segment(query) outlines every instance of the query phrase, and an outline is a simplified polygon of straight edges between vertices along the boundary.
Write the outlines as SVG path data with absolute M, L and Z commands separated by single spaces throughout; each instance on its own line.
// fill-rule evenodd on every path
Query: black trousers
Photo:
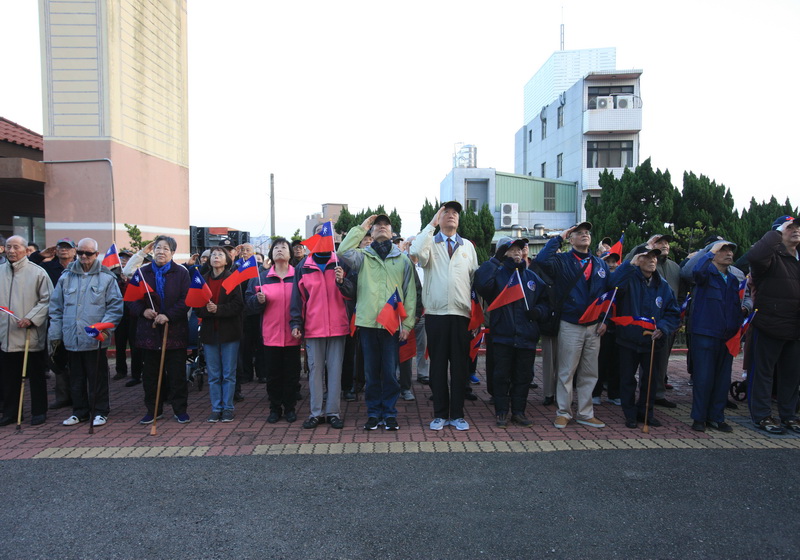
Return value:
M 601 344 L 598 359 L 598 380 L 592 393 L 593 398 L 602 396 L 604 382 L 607 386 L 607 398 L 612 399 L 619 398 L 620 388 L 620 378 L 619 347 L 616 343 L 616 337 L 614 332 L 606 332 L 601 339 Z M 649 357 L 648 359 L 648 369 L 649 367 Z
M 2 372 L 2 378 L 4 398 L 3 405 L 3 416 L 16 419 L 18 414 L 19 398 L 22 379 L 22 371 L 24 352 L 8 352 L 0 351 L 0 372 Z M 46 414 L 48 406 L 47 399 L 47 388 L 44 372 L 47 354 L 43 351 L 33 352 L 29 351 L 26 376 L 29 381 L 31 405 L 31 415 L 36 416 Z
M 493 346 L 494 361 L 493 380 L 493 388 L 496 414 L 505 416 L 510 409 L 513 414 L 524 414 L 530 386 L 533 376 L 533 367 L 535 355 L 535 349 L 516 348 L 508 345 L 496 343 Z
M 115 368 L 116 373 L 127 375 L 128 371 L 127 360 L 127 351 L 129 340 L 129 329 L 130 319 L 128 313 L 123 313 L 123 316 L 114 332 L 114 340 L 116 353 Z
M 463 406 L 467 380 L 469 375 L 469 342 L 470 338 L 468 328 L 469 318 L 455 315 L 426 315 L 426 330 L 430 360 L 430 385 L 432 392 L 435 418 L 454 419 L 463 418 Z
M 300 345 L 283 347 L 263 346 L 266 368 L 266 388 L 270 404 L 270 410 L 285 413 L 296 410 L 296 395 L 300 377 Z
M 655 399 L 655 381 L 649 392 L 649 401 L 645 403 L 647 397 L 650 366 L 650 351 L 639 351 L 618 345 L 620 369 L 620 396 L 622 407 L 626 420 L 635 420 L 639 417 L 643 418 L 647 409 L 648 419 L 652 419 L 653 403 Z M 653 381 L 658 374 L 664 376 L 659 365 L 661 355 L 666 349 L 666 345 L 656 343 L 652 373 Z M 637 383 L 635 377 L 637 370 L 640 366 L 645 373 L 640 373 L 639 386 L 639 396 L 636 400 L 636 389 Z
M 356 338 L 348 335 L 345 339 L 345 344 L 341 376 L 341 387 L 343 392 L 351 392 L 353 389 L 355 365 L 356 342 Z M 362 372 L 363 370 L 363 358 L 362 360 Z
M 186 348 L 179 349 L 166 350 L 160 398 L 156 414 L 156 393 L 158 385 L 158 377 L 161 354 L 161 350 L 144 350 L 144 363 L 143 376 L 144 400 L 147 412 L 156 416 L 163 412 L 163 402 L 168 399 L 176 416 L 186 412 L 188 397 L 188 387 L 186 379 Z
M 108 363 L 106 349 L 98 350 L 75 352 L 68 352 L 69 360 L 71 389 L 73 408 L 73 414 L 79 418 L 90 418 L 93 399 L 94 401 L 94 415 L 108 416 L 110 411 L 109 396 Z

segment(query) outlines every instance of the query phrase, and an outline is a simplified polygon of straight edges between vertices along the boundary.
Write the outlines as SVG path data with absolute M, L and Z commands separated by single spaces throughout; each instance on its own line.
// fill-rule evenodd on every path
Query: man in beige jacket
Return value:
M 19 236 L 11 236 L 6 242 L 6 254 L 8 261 L 0 266 L 0 305 L 7 311 L 0 313 L 0 368 L 4 393 L 3 415 L 0 419 L 0 426 L 5 426 L 16 422 L 17 416 L 26 338 L 30 339 L 26 374 L 30 382 L 32 425 L 42 424 L 46 421 L 47 401 L 47 391 L 44 373 L 45 361 L 45 347 L 49 302 L 52 289 L 52 284 L 46 272 L 27 258 L 27 240 Z

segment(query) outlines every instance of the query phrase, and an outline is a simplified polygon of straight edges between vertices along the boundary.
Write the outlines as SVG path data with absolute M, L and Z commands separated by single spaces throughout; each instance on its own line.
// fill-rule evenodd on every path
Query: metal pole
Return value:
M 270 207 L 271 237 L 275 237 L 275 213 L 274 180 L 274 175 L 272 172 L 270 175 Z
M 112 242 L 116 245 L 116 225 L 115 202 L 115 193 L 113 169 L 113 163 L 111 159 L 107 158 L 97 158 L 93 159 L 60 160 L 41 161 L 38 163 L 49 164 L 64 164 L 79 163 L 102 162 L 106 162 L 109 164 L 110 180 L 111 191 L 112 231 Z

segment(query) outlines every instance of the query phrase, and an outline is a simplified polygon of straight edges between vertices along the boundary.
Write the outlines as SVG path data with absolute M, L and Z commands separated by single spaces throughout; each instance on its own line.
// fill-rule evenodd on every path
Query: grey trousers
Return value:
M 309 385 L 310 395 L 310 416 L 315 417 L 323 416 L 323 398 L 325 390 L 325 376 L 327 370 L 327 397 L 325 401 L 324 415 L 338 417 L 340 413 L 341 378 L 345 344 L 345 336 L 313 338 L 306 339 L 306 344 L 309 351 L 309 356 L 313 356 L 313 360 L 310 359 Z

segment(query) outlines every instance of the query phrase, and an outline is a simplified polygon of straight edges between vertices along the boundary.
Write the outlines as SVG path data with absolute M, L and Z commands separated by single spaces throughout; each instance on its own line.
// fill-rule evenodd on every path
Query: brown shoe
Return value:
M 557 416 L 557 417 L 554 422 L 554 426 L 557 428 L 562 429 L 566 428 L 570 420 L 569 418 L 562 416 Z
M 594 417 L 587 419 L 576 419 L 576 422 L 582 425 L 594 428 L 601 428 L 605 427 L 605 423 Z

